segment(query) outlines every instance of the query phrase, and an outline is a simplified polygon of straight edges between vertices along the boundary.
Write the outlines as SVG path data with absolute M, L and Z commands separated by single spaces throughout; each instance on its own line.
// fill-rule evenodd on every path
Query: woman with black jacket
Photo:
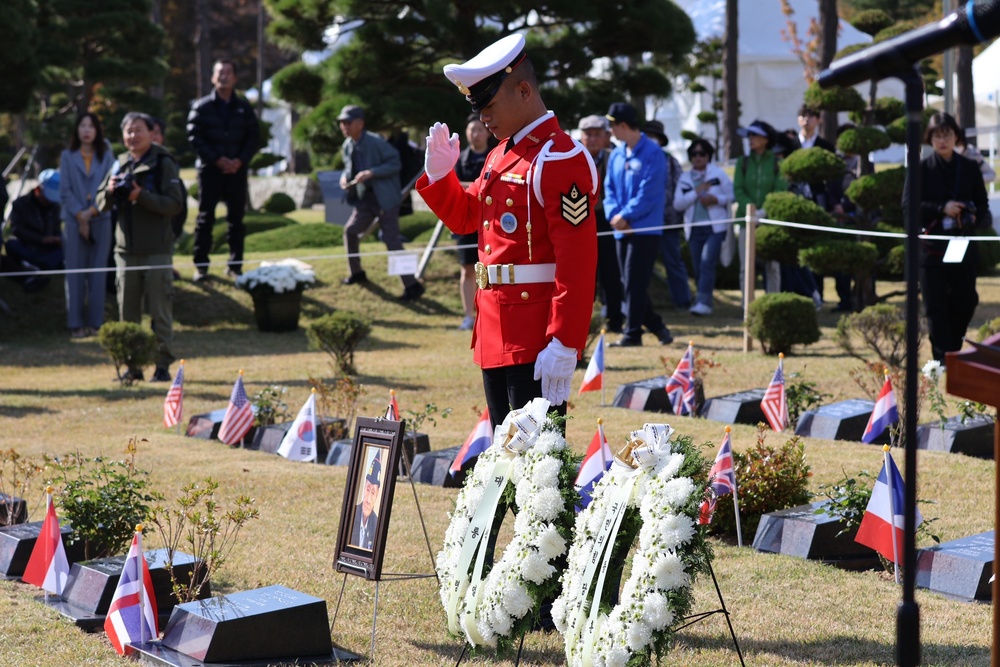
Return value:
M 922 178 L 920 214 L 922 233 L 931 235 L 972 236 L 992 223 L 985 186 L 977 164 L 955 151 L 956 140 L 961 132 L 954 118 L 946 113 L 936 113 L 929 120 L 923 141 L 933 147 L 934 152 L 920 162 Z M 959 263 L 944 263 L 943 259 L 949 240 L 922 240 L 921 245 L 920 270 L 919 276 L 934 359 L 943 362 L 945 352 L 959 350 L 978 303 L 976 288 L 976 275 L 978 260 L 977 244 L 972 242 Z M 909 194 L 904 191 L 904 206 Z

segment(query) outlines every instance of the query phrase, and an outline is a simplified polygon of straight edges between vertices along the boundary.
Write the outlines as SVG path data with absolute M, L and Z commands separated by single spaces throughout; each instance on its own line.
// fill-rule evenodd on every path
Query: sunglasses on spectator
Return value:
M 708 155 L 707 153 L 699 151 L 694 152 L 690 153 L 690 157 L 707 157 Z

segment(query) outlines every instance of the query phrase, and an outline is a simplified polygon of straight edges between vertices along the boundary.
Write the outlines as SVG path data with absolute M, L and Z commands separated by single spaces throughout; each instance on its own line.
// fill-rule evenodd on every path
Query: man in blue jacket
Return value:
M 612 104 L 607 115 L 614 137 L 621 142 L 610 155 L 604 185 L 604 209 L 617 242 L 618 258 L 624 284 L 626 321 L 622 337 L 610 345 L 622 347 L 640 346 L 643 328 L 656 335 L 661 344 L 670 344 L 673 339 L 668 329 L 653 308 L 648 293 L 662 230 L 665 201 L 666 158 L 660 147 L 639 130 L 639 121 L 635 108 L 625 101 Z

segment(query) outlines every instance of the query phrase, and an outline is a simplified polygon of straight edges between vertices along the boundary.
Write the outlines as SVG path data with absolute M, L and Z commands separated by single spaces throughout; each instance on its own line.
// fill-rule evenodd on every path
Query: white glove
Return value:
M 459 158 L 460 150 L 460 141 L 457 133 L 452 133 L 449 138 L 449 127 L 437 121 L 429 130 L 429 134 L 426 140 L 425 163 L 425 171 L 431 183 L 438 181 L 446 177 L 454 168 Z
M 551 405 L 557 406 L 567 401 L 570 396 L 572 376 L 577 362 L 577 350 L 563 345 L 557 338 L 553 337 L 549 344 L 537 356 L 534 368 L 534 380 L 541 380 L 542 397 L 549 401 Z

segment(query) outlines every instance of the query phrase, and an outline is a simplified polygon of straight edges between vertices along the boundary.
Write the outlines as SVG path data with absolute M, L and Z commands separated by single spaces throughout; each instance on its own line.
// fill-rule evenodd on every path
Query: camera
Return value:
M 115 177 L 115 187 L 112 194 L 116 203 L 124 203 L 128 202 L 134 183 L 134 177 L 130 170 Z
M 960 216 L 957 222 L 960 229 L 970 229 L 975 226 L 977 209 L 974 202 L 970 201 L 961 202 L 964 207 Z

